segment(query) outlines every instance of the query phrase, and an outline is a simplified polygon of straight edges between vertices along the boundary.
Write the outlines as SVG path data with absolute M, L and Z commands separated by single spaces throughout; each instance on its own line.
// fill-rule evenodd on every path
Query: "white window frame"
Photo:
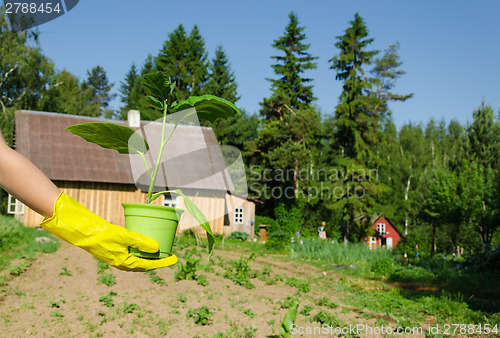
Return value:
M 237 224 L 244 224 L 244 208 L 235 208 L 234 213 L 234 223 Z
M 377 241 L 376 237 L 372 236 L 368 237 L 368 246 L 370 250 L 373 249 L 375 249 L 377 246 Z
M 164 195 L 163 204 L 164 206 L 178 208 L 179 202 L 178 196 L 176 195 Z
M 386 233 L 386 228 L 385 223 L 378 223 L 377 226 L 377 234 L 381 236 L 384 236 Z
M 25 212 L 25 205 L 21 202 L 16 199 L 11 195 L 9 193 L 8 198 L 8 207 L 7 212 L 8 214 L 12 214 L 23 215 Z

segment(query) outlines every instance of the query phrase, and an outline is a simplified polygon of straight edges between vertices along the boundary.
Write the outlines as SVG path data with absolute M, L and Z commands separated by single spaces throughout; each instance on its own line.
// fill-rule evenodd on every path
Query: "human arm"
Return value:
M 53 214 L 54 204 L 61 191 L 55 186 L 53 182 L 49 179 L 32 163 L 23 156 L 12 149 L 7 145 L 0 130 L 0 186 L 17 199 L 27 205 L 36 212 L 45 217 L 51 217 Z
M 57 188 L 36 166 L 23 156 L 12 149 L 6 143 L 0 130 L 0 186 L 35 211 L 45 217 L 41 225 L 46 229 L 58 237 L 89 252 L 103 261 L 119 269 L 129 271 L 145 271 L 173 265 L 178 261 L 175 255 L 159 260 L 148 260 L 139 258 L 129 253 L 129 246 L 134 247 L 142 251 L 153 253 L 159 251 L 159 244 L 154 240 L 145 236 L 128 230 L 118 225 L 112 224 L 97 215 Z

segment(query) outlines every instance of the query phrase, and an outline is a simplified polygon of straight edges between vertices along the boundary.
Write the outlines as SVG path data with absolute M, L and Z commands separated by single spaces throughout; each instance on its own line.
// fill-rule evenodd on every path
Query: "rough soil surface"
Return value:
M 240 259 L 241 252 L 215 250 L 211 272 L 202 271 L 209 282 L 208 286 L 201 286 L 195 281 L 173 281 L 176 267 L 157 270 L 156 275 L 166 281 L 164 285 L 153 282 L 149 274 L 124 272 L 111 268 L 102 273 L 115 275 L 116 284 L 109 286 L 98 282 L 98 267 L 96 259 L 84 251 L 62 242 L 61 247 L 56 253 L 40 255 L 20 276 L 12 278 L 0 293 L 0 337 L 43 336 L 64 337 L 70 336 L 83 337 L 194 337 L 214 337 L 217 333 L 233 337 L 264 337 L 278 334 L 279 327 L 286 311 L 281 304 L 287 296 L 296 294 L 297 288 L 286 285 L 286 279 L 293 276 L 299 280 L 309 282 L 312 290 L 302 294 L 299 312 L 307 305 L 313 308 L 310 315 L 297 315 L 296 324 L 300 327 L 321 328 L 321 323 L 309 321 L 314 315 L 323 310 L 333 315 L 345 324 L 361 323 L 376 326 L 376 321 L 382 317 L 375 314 L 368 316 L 362 310 L 343 305 L 340 293 L 336 287 L 339 277 L 308 265 L 284 261 L 282 257 L 269 255 L 257 258 L 250 263 L 252 269 L 262 270 L 266 266 L 271 266 L 270 278 L 279 278 L 275 285 L 267 285 L 265 280 L 251 279 L 256 288 L 246 289 L 223 277 L 225 265 L 229 264 L 229 260 Z M 193 318 L 186 318 L 188 310 L 203 306 L 209 307 L 213 315 L 208 325 L 200 326 L 195 324 Z M 332 302 L 339 305 L 335 308 L 315 305 L 315 300 L 326 296 Z M 109 306 L 99 299 L 112 291 L 115 293 Z M 61 273 L 69 270 L 70 276 Z

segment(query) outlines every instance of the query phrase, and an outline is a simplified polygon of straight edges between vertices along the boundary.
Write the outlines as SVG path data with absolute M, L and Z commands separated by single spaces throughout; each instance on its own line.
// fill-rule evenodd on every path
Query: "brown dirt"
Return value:
M 255 289 L 246 289 L 223 277 L 223 268 L 214 264 L 212 272 L 204 272 L 209 282 L 209 286 L 198 285 L 196 281 L 174 281 L 175 267 L 157 270 L 157 275 L 166 281 L 166 286 L 153 283 L 147 273 L 133 273 L 120 271 L 112 268 L 105 271 L 116 276 L 116 285 L 107 286 L 98 282 L 97 262 L 90 254 L 63 242 L 56 253 L 43 255 L 36 259 L 24 273 L 10 280 L 0 293 L 0 327 L 4 327 L 0 336 L 47 336 L 160 337 L 212 337 L 219 332 L 232 337 L 243 337 L 251 331 L 256 338 L 277 334 L 286 309 L 282 309 L 278 302 L 296 293 L 297 289 L 280 281 L 273 285 L 267 285 L 264 281 L 252 279 Z M 321 324 L 310 322 L 310 318 L 321 310 L 328 311 L 344 323 L 366 323 L 374 328 L 378 315 L 367 316 L 363 309 L 353 309 L 343 304 L 336 286 L 339 277 L 306 264 L 284 261 L 281 257 L 269 255 L 257 258 L 251 262 L 252 268 L 261 270 L 266 265 L 271 266 L 272 276 L 293 277 L 311 282 L 312 290 L 302 295 L 299 313 L 306 304 L 313 307 L 310 316 L 297 315 L 296 324 L 301 327 L 320 328 Z M 214 314 L 209 325 L 199 327 L 186 315 L 190 308 L 198 308 L 204 305 L 208 306 Z M 223 261 L 226 265 L 229 259 L 240 259 L 240 252 L 216 250 L 213 262 Z M 325 296 L 338 305 L 335 310 L 315 305 L 313 301 Z M 107 307 L 98 299 L 111 291 L 116 292 L 113 307 Z M 71 272 L 71 276 L 60 275 L 64 267 Z M 180 302 L 180 293 L 187 297 L 185 302 Z M 242 313 L 249 310 L 253 313 L 249 315 Z M 132 311 L 127 312 L 127 303 Z M 134 310 L 130 304 L 137 304 Z M 392 318 L 384 318 L 390 322 Z

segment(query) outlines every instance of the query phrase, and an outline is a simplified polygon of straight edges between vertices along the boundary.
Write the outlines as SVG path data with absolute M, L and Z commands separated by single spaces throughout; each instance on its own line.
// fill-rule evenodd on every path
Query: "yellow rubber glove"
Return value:
M 154 240 L 141 234 L 130 231 L 120 226 L 108 222 L 88 209 L 62 191 L 55 202 L 53 217 L 44 219 L 40 225 L 61 239 L 85 250 L 106 263 L 121 270 L 130 271 L 146 271 L 169 266 L 175 264 L 178 260 L 175 255 L 157 260 L 142 259 L 129 253 L 128 248 L 133 247 L 145 252 L 153 253 L 159 251 L 159 244 Z

